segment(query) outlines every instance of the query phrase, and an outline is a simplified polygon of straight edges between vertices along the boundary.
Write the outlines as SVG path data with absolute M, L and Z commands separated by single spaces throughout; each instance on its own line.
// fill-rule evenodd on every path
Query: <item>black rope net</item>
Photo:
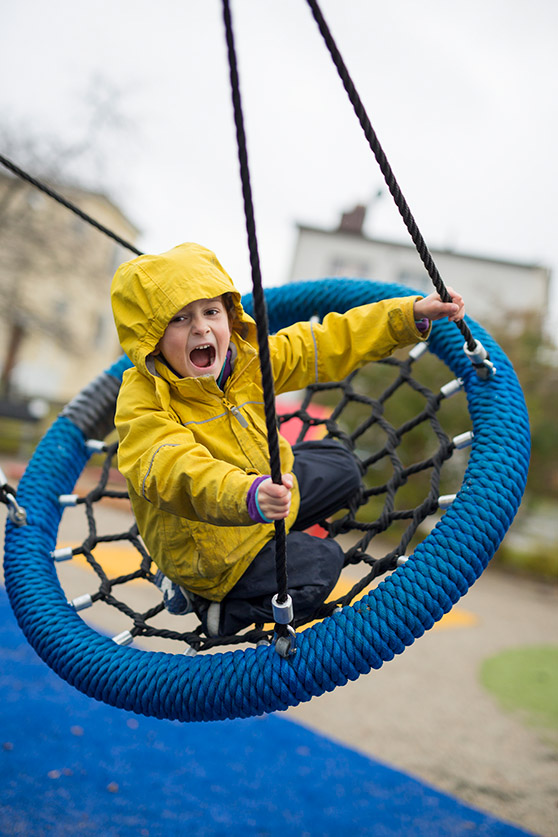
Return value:
M 436 392 L 411 377 L 411 368 L 418 355 L 411 352 L 406 360 L 391 358 L 373 366 L 395 375 L 376 399 L 367 393 L 381 391 L 379 386 L 357 386 L 368 374 L 364 369 L 340 383 L 318 385 L 308 389 L 298 410 L 282 416 L 276 414 L 272 380 L 270 376 L 266 310 L 261 281 L 240 90 L 229 0 L 222 1 L 252 276 L 270 450 L 270 464 L 273 481 L 281 481 L 275 426 L 300 421 L 299 442 L 316 432 L 344 443 L 359 461 L 365 474 L 361 505 L 322 523 L 326 537 L 344 537 L 347 541 L 345 567 L 363 564 L 365 574 L 340 596 L 322 606 L 314 617 L 322 618 L 351 601 L 378 577 L 396 568 L 429 516 L 438 511 L 442 468 L 457 445 L 439 423 L 437 414 L 443 400 L 460 386 Z M 97 533 L 97 509 L 100 502 L 127 502 L 127 492 L 108 487 L 117 445 L 108 445 L 99 484 L 76 502 L 86 509 L 87 534 L 80 546 L 62 550 L 63 558 L 82 555 L 99 579 L 98 590 L 72 601 L 78 610 L 102 601 L 133 621 L 131 629 L 122 632 L 122 642 L 141 636 L 180 640 L 196 653 L 216 645 L 270 641 L 274 627 L 259 625 L 237 636 L 214 639 L 203 635 L 202 629 L 170 631 L 155 624 L 165 608 L 154 582 L 154 567 L 133 522 L 123 534 L 104 536 Z M 373 153 L 430 278 L 443 299 L 450 298 L 407 205 L 316 0 L 307 0 Z M 136 254 L 141 252 L 87 215 L 45 184 L 34 178 L 0 154 L 0 162 L 17 176 L 27 181 Z M 100 556 L 103 546 L 113 542 L 127 543 L 137 553 L 137 569 L 119 575 L 104 569 Z M 155 591 L 155 603 L 140 613 L 116 595 L 123 584 L 148 581 Z M 276 523 L 278 601 L 286 599 L 287 574 L 284 524 Z M 393 396 L 405 388 L 419 401 L 414 419 L 389 418 Z M 457 323 L 473 356 L 478 347 L 464 322 Z M 491 374 L 485 355 L 472 357 L 473 364 L 486 375 Z M 312 410 L 313 403 L 327 408 L 327 416 L 321 417 Z M 424 446 L 426 427 L 435 443 Z M 276 634 L 288 626 L 275 625 Z
M 320 523 L 318 536 L 338 538 L 345 552 L 345 569 L 332 597 L 318 609 L 312 618 L 321 620 L 337 608 L 349 604 L 380 577 L 396 569 L 414 543 L 422 540 L 444 501 L 451 501 L 451 494 L 443 496 L 444 484 L 450 489 L 459 484 L 466 465 L 462 455 L 450 459 L 456 450 L 465 449 L 473 434 L 452 435 L 464 415 L 461 399 L 447 399 L 462 388 L 459 379 L 443 382 L 448 368 L 426 350 L 426 344 L 418 344 L 404 357 L 394 356 L 367 366 L 340 382 L 311 385 L 302 395 L 295 409 L 277 407 L 279 428 L 294 442 L 317 437 L 335 439 L 352 451 L 363 471 L 362 495 L 358 504 Z M 119 612 L 122 625 L 128 624 L 114 639 L 122 645 L 140 638 L 178 641 L 187 647 L 185 653 L 205 651 L 221 646 L 272 642 L 274 625 L 256 625 L 233 636 L 209 637 L 193 613 L 180 617 L 166 613 L 160 589 L 154 585 L 156 569 L 139 535 L 124 484 L 115 484 L 117 442 L 110 443 L 110 437 L 103 450 L 98 482 L 83 495 L 67 499 L 69 504 L 81 505 L 85 508 L 86 534 L 80 545 L 60 547 L 55 554 L 60 582 L 66 591 L 68 580 L 75 589 L 76 581 L 65 568 L 76 565 L 64 559 L 79 557 L 97 577 L 98 587 L 71 599 L 71 605 L 80 611 L 93 606 L 86 619 L 96 625 L 107 620 L 98 610 L 103 605 Z M 129 527 L 116 534 L 101 534 L 98 522 L 117 507 L 129 512 Z M 130 602 L 138 599 L 125 592 L 143 583 L 142 612 Z M 420 357 L 428 384 L 418 381 L 414 367 Z M 102 556 L 117 553 L 107 564 Z M 79 584 L 83 584 L 83 573 L 79 574 Z

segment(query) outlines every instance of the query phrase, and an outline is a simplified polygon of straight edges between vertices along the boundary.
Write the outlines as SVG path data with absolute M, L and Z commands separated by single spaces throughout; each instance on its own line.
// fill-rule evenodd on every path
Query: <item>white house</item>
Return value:
M 373 279 L 382 282 L 403 284 L 426 294 L 434 288 L 412 242 L 404 244 L 367 237 L 363 232 L 366 208 L 359 205 L 353 211 L 343 214 L 338 229 L 326 230 L 299 224 L 289 281 L 330 277 L 348 277 Z M 550 289 L 550 270 L 542 265 L 520 263 L 447 250 L 429 249 L 445 285 L 457 288 L 466 299 L 468 314 L 483 325 L 496 331 L 504 328 L 515 333 L 521 332 L 528 321 L 540 329 L 547 311 Z

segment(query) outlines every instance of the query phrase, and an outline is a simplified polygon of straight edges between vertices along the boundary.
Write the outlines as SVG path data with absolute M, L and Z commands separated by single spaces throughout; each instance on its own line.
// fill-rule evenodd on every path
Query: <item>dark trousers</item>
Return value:
M 299 484 L 301 502 L 296 522 L 287 537 L 287 559 L 288 591 L 293 601 L 295 620 L 308 621 L 331 592 L 343 568 L 344 556 L 341 548 L 334 540 L 316 538 L 303 531 L 343 508 L 358 504 L 361 492 L 361 470 L 354 456 L 339 443 L 331 440 L 319 440 L 299 443 L 293 447 L 294 457 L 293 471 Z M 277 591 L 275 556 L 276 539 L 272 539 L 260 551 L 242 577 L 222 601 L 219 628 L 220 635 L 232 634 L 251 624 L 274 621 L 270 600 Z

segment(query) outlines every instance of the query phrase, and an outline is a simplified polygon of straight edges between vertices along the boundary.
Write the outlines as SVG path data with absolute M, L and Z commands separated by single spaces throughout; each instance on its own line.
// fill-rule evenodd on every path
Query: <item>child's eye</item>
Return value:
M 170 320 L 170 323 L 179 323 L 187 320 L 187 315 L 181 314 L 183 315 L 178 315 Z

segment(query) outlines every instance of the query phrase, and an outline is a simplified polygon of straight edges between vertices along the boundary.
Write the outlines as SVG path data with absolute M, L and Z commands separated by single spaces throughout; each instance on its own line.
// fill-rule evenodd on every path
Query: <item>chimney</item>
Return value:
M 342 214 L 341 220 L 338 231 L 356 235 L 362 235 L 362 230 L 366 214 L 366 207 L 363 205 L 357 205 L 353 210 Z

